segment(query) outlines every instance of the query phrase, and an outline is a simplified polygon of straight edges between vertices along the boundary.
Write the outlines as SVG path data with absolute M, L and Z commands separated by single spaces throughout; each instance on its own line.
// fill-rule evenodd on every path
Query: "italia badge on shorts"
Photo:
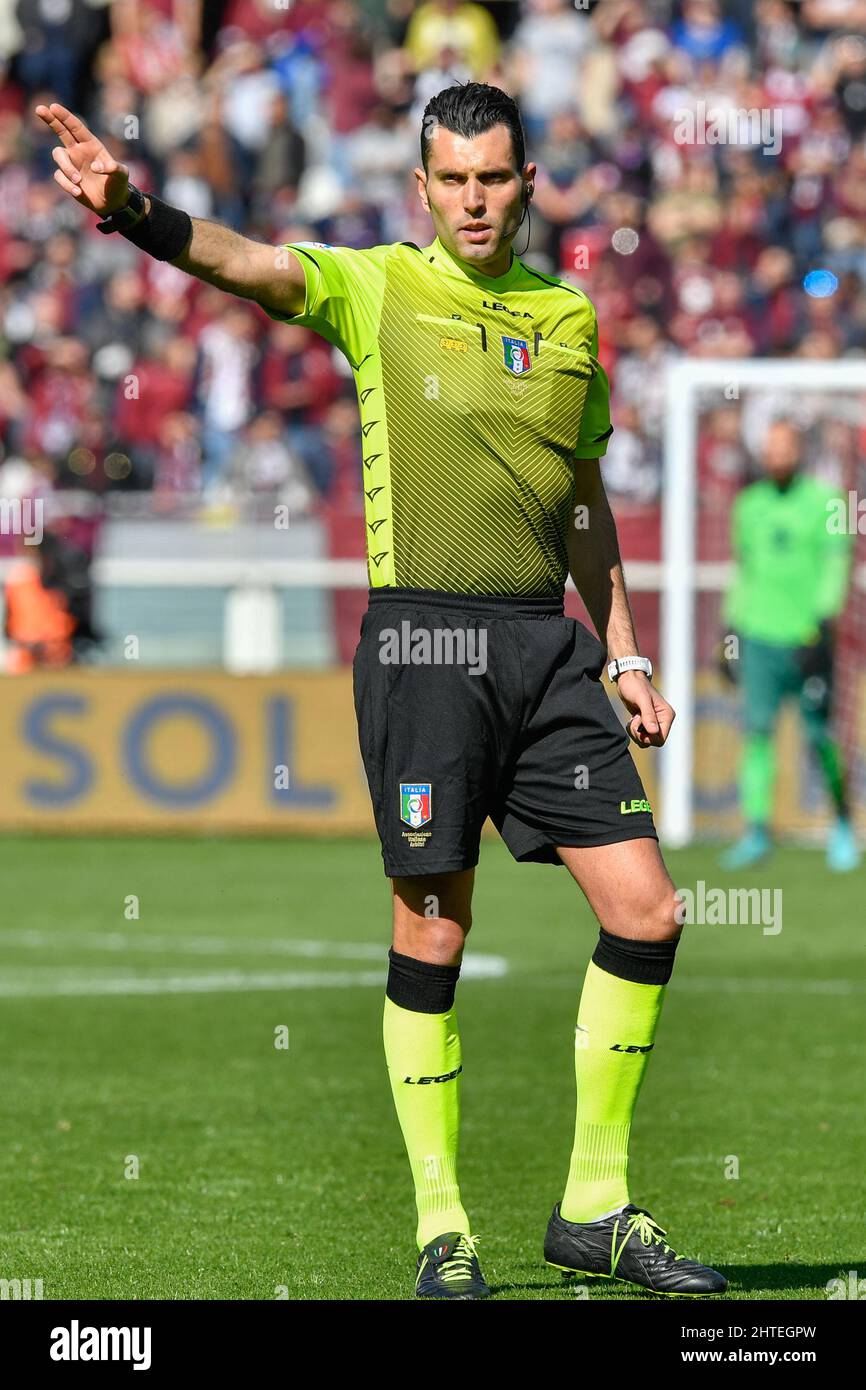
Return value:
M 502 335 L 504 358 L 504 364 L 513 375 L 518 376 L 525 375 L 531 368 L 532 364 L 527 341 Z
M 431 801 L 431 783 L 400 783 L 401 820 L 414 829 L 419 828 L 429 822 L 432 816 Z

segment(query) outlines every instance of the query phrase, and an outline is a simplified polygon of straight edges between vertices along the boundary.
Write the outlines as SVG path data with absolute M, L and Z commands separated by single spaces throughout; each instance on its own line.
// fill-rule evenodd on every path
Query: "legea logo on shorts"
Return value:
M 416 829 L 424 825 L 430 821 L 432 816 L 431 783 L 400 783 L 400 794 L 401 820 Z

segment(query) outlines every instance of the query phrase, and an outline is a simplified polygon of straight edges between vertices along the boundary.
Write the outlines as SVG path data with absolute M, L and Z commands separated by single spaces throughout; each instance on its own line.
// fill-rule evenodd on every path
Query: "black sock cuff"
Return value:
M 615 976 L 636 983 L 663 985 L 670 980 L 679 938 L 657 941 L 622 938 L 601 928 L 598 942 L 592 957 L 593 962 L 600 968 Z
M 460 966 L 441 965 L 423 961 L 396 952 L 389 948 L 389 970 L 386 991 L 387 998 L 400 1007 L 415 1012 L 435 1014 L 448 1012 L 453 1005 Z

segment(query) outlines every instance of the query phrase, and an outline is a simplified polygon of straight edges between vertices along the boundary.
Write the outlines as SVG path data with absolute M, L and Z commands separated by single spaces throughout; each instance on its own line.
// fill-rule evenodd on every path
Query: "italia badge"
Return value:
M 529 349 L 527 341 L 502 335 L 504 358 L 504 364 L 511 373 L 516 376 L 522 376 L 530 370 L 532 365 Z
M 401 820 L 414 829 L 419 828 L 429 822 L 432 816 L 431 801 L 431 783 L 400 783 Z

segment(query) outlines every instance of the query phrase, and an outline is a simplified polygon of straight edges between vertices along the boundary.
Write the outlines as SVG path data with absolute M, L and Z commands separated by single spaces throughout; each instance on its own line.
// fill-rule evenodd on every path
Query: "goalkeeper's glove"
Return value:
M 797 664 L 804 678 L 818 676 L 827 679 L 831 677 L 833 669 L 835 638 L 833 621 L 829 619 L 821 619 L 811 641 L 800 645 L 796 650 L 796 658 Z

